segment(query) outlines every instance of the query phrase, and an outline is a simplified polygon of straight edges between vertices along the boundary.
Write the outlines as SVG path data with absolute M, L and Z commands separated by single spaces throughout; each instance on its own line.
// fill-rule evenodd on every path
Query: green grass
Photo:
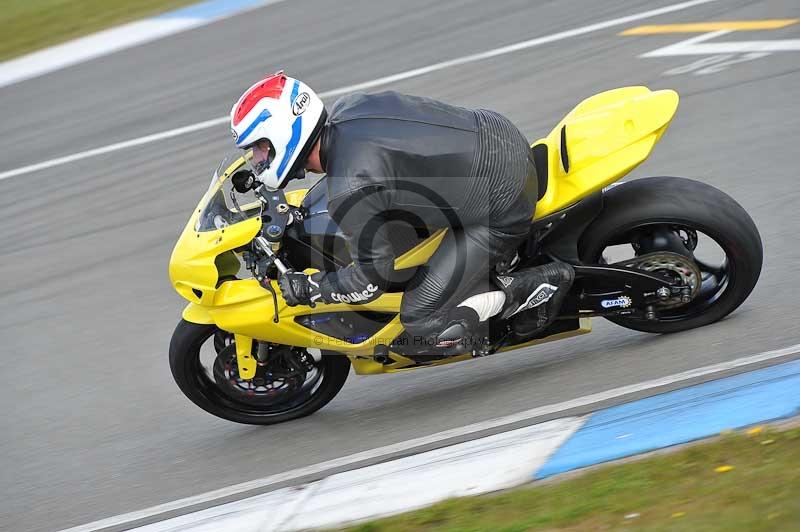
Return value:
M 163 12 L 181 6 L 194 3 L 198 0 L 1 0 L 0 5 L 0 26 L 2 33 L 0 40 L 0 61 L 14 57 L 116 25 Z
M 507 532 L 548 530 L 579 531 L 629 530 L 634 531 L 800 531 L 800 427 L 788 430 L 726 435 L 717 440 L 692 446 L 673 453 L 655 455 L 639 460 L 602 467 L 573 478 L 521 488 L 495 495 L 450 500 L 425 509 L 368 523 L 349 529 L 360 532 L 451 531 L 498 531 Z M 733 466 L 728 472 L 716 472 L 719 466 Z

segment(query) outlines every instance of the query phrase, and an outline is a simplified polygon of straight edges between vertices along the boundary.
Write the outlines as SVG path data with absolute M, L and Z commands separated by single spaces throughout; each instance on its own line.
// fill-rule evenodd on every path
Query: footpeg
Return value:
M 485 347 L 474 348 L 471 354 L 473 358 L 480 358 L 488 356 L 494 353 L 494 351 L 484 346 Z
M 374 350 L 373 356 L 373 360 L 381 364 L 386 364 L 392 361 L 389 355 L 389 350 L 387 346 L 382 344 L 377 344 Z

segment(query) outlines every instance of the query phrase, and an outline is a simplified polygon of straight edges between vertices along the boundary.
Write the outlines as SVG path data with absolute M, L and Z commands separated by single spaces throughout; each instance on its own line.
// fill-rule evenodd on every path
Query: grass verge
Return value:
M 675 452 L 656 454 L 637 460 L 600 467 L 566 480 L 533 485 L 493 495 L 449 500 L 425 509 L 367 523 L 348 529 L 357 532 L 454 531 L 531 531 L 548 530 L 571 531 L 625 530 L 638 531 L 800 531 L 800 427 L 785 430 L 756 428 L 746 432 L 724 435 L 715 440 L 690 446 Z
M 0 12 L 0 28 L 3 28 L 3 36 L 0 40 L 0 61 L 8 59 L 119 24 L 132 21 L 182 6 L 198 2 L 196 0 L 3 0 Z

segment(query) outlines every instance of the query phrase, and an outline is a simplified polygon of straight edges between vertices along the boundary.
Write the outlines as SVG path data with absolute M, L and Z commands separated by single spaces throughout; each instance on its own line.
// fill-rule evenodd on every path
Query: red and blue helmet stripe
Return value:
M 302 115 L 296 117 L 292 125 L 292 133 L 281 161 L 276 172 L 279 176 L 283 176 L 287 164 L 296 149 L 300 139 L 302 131 Z M 294 102 L 298 94 L 299 88 L 299 82 L 295 79 L 289 102 Z
M 304 157 L 318 137 L 326 116 L 323 102 L 311 89 L 300 81 L 286 76 L 281 71 L 255 84 L 246 91 L 231 110 L 231 126 L 237 147 L 244 149 L 253 148 L 252 165 L 263 159 L 268 162 L 258 173 L 259 178 L 268 186 L 278 188 L 290 175 L 296 175 L 295 166 L 303 164 L 297 157 Z M 261 139 L 270 140 L 269 155 L 263 155 L 264 147 L 254 145 Z
M 282 72 L 278 73 L 263 80 L 252 87 L 241 97 L 234 111 L 232 118 L 232 125 L 237 126 L 256 105 L 261 100 L 264 98 L 280 99 L 282 93 L 286 82 L 287 78 Z

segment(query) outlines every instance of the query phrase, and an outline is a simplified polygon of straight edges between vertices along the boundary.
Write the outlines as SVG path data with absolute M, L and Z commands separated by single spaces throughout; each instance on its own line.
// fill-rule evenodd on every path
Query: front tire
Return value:
M 214 325 L 197 324 L 181 319 L 174 332 L 170 343 L 169 356 L 170 367 L 176 383 L 187 398 L 204 410 L 218 417 L 238 423 L 258 425 L 270 425 L 310 415 L 330 402 L 341 389 L 349 374 L 350 362 L 346 355 L 326 354 L 317 363 L 317 367 L 321 374 L 321 381 L 314 388 L 292 402 L 285 402 L 281 405 L 271 406 L 262 401 L 249 400 L 246 395 L 237 398 L 221 387 L 203 365 L 200 359 L 201 346 L 220 330 Z
M 743 208 L 729 196 L 710 185 L 689 179 L 676 177 L 650 177 L 623 183 L 608 189 L 604 194 L 604 209 L 583 235 L 579 244 L 579 256 L 586 265 L 603 261 L 603 251 L 609 246 L 625 241 L 628 236 L 643 228 L 660 226 L 690 228 L 710 237 L 726 254 L 724 288 L 705 300 L 693 301 L 684 309 L 669 310 L 654 321 L 626 316 L 607 317 L 610 321 L 627 328 L 650 333 L 669 333 L 682 331 L 714 323 L 731 313 L 745 301 L 757 283 L 763 262 L 763 249 L 761 239 L 754 222 Z

